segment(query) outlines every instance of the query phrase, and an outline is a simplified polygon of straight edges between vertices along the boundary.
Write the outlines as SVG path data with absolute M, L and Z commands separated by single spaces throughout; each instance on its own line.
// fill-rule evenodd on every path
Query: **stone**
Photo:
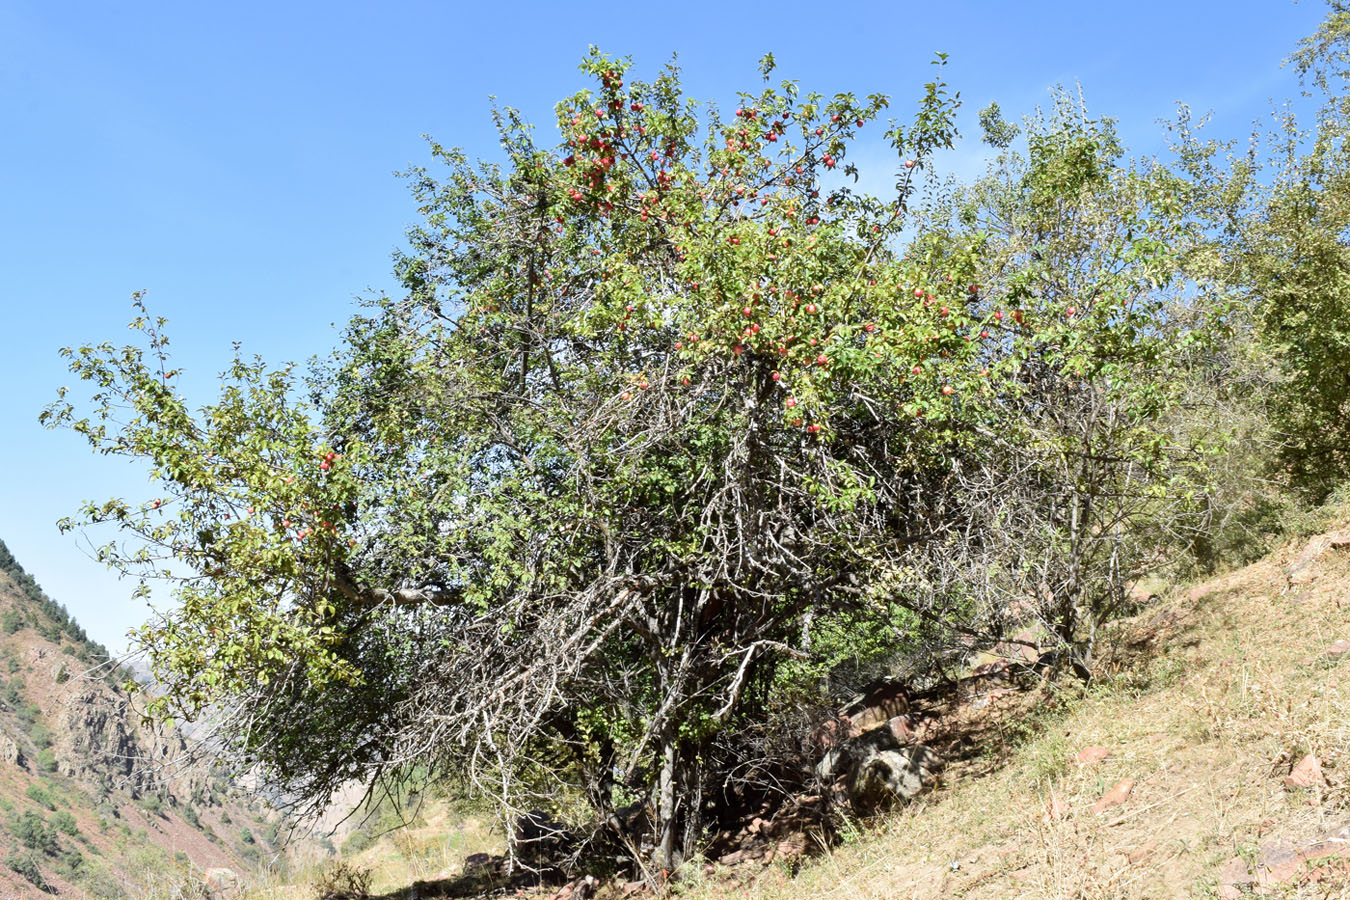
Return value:
M 1325 781 L 1320 761 L 1316 756 L 1309 754 L 1299 761 L 1284 780 L 1285 788 L 1308 788 L 1323 785 Z
M 1254 880 L 1250 874 L 1246 863 L 1241 857 L 1235 856 L 1229 860 L 1220 871 L 1218 875 L 1218 895 L 1225 900 L 1238 900 L 1248 894 L 1250 886 Z
M 1131 796 L 1135 782 L 1133 778 L 1124 778 L 1114 786 L 1098 801 L 1091 807 L 1091 813 L 1100 814 L 1113 807 L 1124 804 Z
M 1105 747 L 1093 745 L 1083 748 L 1077 755 L 1078 762 L 1085 765 L 1094 765 L 1109 757 L 1110 753 Z
M 903 744 L 889 728 L 877 728 L 850 739 L 825 754 L 816 768 L 816 773 L 823 784 L 830 785 L 837 799 L 846 800 L 859 812 L 872 812 L 891 801 L 912 799 L 935 782 L 942 761 L 931 749 L 921 744 Z
M 203 875 L 203 881 L 208 890 L 215 896 L 227 896 L 242 888 L 243 878 L 231 869 L 223 867 L 207 868 Z
M 1335 879 L 1337 884 L 1350 882 L 1350 824 L 1326 835 L 1319 841 L 1300 847 L 1272 844 L 1263 845 L 1260 849 L 1254 871 L 1249 871 L 1245 862 L 1239 857 L 1232 858 L 1220 872 L 1219 895 L 1226 900 L 1234 900 L 1251 895 L 1254 889 L 1267 889 L 1282 885 L 1299 885 Z
M 474 853 L 466 857 L 464 863 L 464 871 L 468 871 L 493 866 L 495 859 L 492 855 L 485 853 Z
M 904 744 L 918 742 L 919 736 L 909 715 L 898 715 L 887 721 L 886 726 L 897 740 Z
M 1350 654 L 1350 640 L 1344 639 L 1339 639 L 1331 644 L 1326 651 L 1327 658 L 1333 661 L 1338 661 Z
M 840 717 L 848 723 L 849 737 L 855 737 L 872 729 L 882 726 L 892 718 L 909 712 L 908 692 L 905 683 L 892 679 L 881 679 L 868 685 L 860 696 L 855 698 L 840 711 Z

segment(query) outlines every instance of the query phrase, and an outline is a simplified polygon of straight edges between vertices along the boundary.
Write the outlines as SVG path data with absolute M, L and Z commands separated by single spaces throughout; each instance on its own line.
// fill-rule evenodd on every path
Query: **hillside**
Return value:
M 961 680 L 958 692 L 919 703 L 912 712 L 919 736 L 948 760 L 940 783 L 919 799 L 872 822 L 845 823 L 836 846 L 803 856 L 811 834 L 746 839 L 745 852 L 705 863 L 674 893 L 697 900 L 831 898 L 1235 898 L 1245 896 L 1350 897 L 1350 530 L 1342 520 L 1339 531 L 1291 542 L 1265 560 L 1199 584 L 1139 591 L 1137 614 L 1113 624 L 1112 653 L 1098 662 L 1092 687 L 1045 683 L 997 663 Z M 463 877 L 467 854 L 492 847 L 485 828 L 436 808 L 418 823 L 350 856 L 348 862 L 372 870 L 372 892 L 383 898 L 471 896 L 485 883 Z M 314 897 L 317 873 L 304 882 L 255 889 L 252 900 Z M 598 897 L 636 894 L 638 884 L 601 886 Z M 553 896 L 555 888 L 534 891 L 539 898 Z
M 109 667 L 105 649 L 90 640 L 62 606 L 49 599 L 0 542 L 0 861 L 0 897 L 55 896 L 98 899 L 153 896 L 176 884 L 197 882 L 212 869 L 247 873 L 275 854 L 278 822 L 234 790 L 222 775 L 190 761 L 192 747 L 180 733 L 143 724 L 136 710 L 144 698 L 127 694 L 121 685 L 128 673 Z M 220 870 L 211 875 L 216 882 L 232 880 Z

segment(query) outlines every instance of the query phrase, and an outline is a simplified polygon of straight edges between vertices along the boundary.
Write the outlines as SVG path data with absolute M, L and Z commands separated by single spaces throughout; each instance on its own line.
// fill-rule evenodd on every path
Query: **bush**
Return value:
M 163 816 L 163 800 L 157 795 L 153 794 L 149 794 L 141 799 L 140 804 L 145 811 L 153 815 L 159 816 Z
M 245 827 L 240 831 L 240 839 L 243 844 L 248 845 L 254 844 L 255 840 L 254 836 L 249 828 Z
M 357 830 L 352 833 L 344 842 L 342 846 L 342 853 L 346 855 L 358 853 L 366 849 L 374 843 L 373 839 L 366 831 Z
M 77 835 L 79 831 L 77 823 L 73 815 L 64 809 L 55 813 L 51 819 L 50 823 L 56 830 L 68 835 L 73 836 Z
M 0 616 L 0 626 L 6 634 L 14 634 L 24 626 L 23 618 L 17 610 L 9 609 L 4 612 L 3 616 Z
M 47 773 L 53 773 L 57 771 L 58 765 L 58 761 L 56 755 L 52 749 L 42 749 L 37 756 L 37 761 L 40 771 Z
M 40 750 L 45 749 L 51 746 L 53 742 L 49 732 L 41 722 L 35 722 L 31 727 L 29 731 L 29 736 L 35 745 Z
M 5 865 L 10 869 L 23 877 L 32 884 L 41 890 L 50 892 L 51 890 L 36 861 L 31 854 L 20 854 L 16 852 L 10 852 L 5 859 Z
M 370 870 L 343 862 L 338 862 L 319 875 L 314 884 L 315 900 L 366 900 L 369 896 L 369 889 L 371 877 Z
M 23 846 L 32 850 L 37 850 L 50 854 L 56 853 L 59 849 L 59 844 L 54 834 L 49 829 L 40 815 L 30 810 L 24 812 L 14 824 L 12 830 L 14 835 Z
M 55 855 L 55 867 L 57 871 L 65 880 L 74 882 L 80 878 L 84 871 L 85 863 L 83 855 L 78 849 L 71 848 L 66 850 L 60 850 Z
M 25 791 L 25 795 L 39 805 L 50 810 L 55 810 L 56 806 L 54 798 L 38 784 L 30 784 Z

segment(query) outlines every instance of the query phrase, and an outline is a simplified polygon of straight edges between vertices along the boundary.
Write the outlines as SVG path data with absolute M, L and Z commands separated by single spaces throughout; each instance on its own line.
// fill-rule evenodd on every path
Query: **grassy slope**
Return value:
M 950 768 L 940 789 L 790 878 L 785 870 L 764 870 L 739 896 L 754 898 L 1155 898 L 1219 896 L 1220 871 L 1236 856 L 1254 860 L 1264 846 L 1303 846 L 1350 821 L 1350 657 L 1334 663 L 1324 652 L 1335 639 L 1350 638 L 1350 553 L 1331 551 L 1316 563 L 1318 578 L 1305 588 L 1288 592 L 1284 568 L 1306 542 L 1296 542 L 1266 560 L 1161 600 L 1118 629 L 1124 640 L 1091 691 L 1066 698 L 1048 690 L 987 698 L 981 753 Z M 1288 790 L 1282 783 L 1292 764 L 1310 752 L 1320 757 L 1329 783 L 1323 788 Z M 1090 808 L 1114 783 L 1133 777 L 1134 790 L 1126 804 L 1096 815 Z M 1079 749 L 1104 745 L 1112 755 L 1094 766 L 1076 762 Z M 1346 896 L 1325 885 L 1286 889 L 1295 896 Z M 688 892 L 696 898 L 724 897 L 726 888 L 712 881 Z

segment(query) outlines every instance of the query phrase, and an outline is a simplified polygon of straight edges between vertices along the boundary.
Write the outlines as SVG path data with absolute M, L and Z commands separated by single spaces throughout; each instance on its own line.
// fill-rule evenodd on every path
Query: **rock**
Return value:
M 1267 889 L 1282 885 L 1299 885 L 1318 882 L 1334 878 L 1337 884 L 1350 883 L 1350 824 L 1326 835 L 1319 841 L 1300 847 L 1271 844 L 1263 845 L 1260 849 L 1254 870 L 1249 870 L 1246 862 L 1239 857 L 1231 858 L 1220 873 L 1219 895 L 1226 900 L 1234 900 L 1251 895 L 1254 889 Z
M 0 763 L 21 767 L 25 764 L 22 752 L 17 742 L 7 734 L 0 733 Z
M 474 870 L 493 866 L 498 858 L 486 853 L 474 853 L 466 857 L 464 863 L 464 871 L 467 872 Z
M 646 892 L 648 886 L 646 882 L 641 880 L 634 880 L 623 884 L 620 892 L 622 897 L 629 897 Z
M 898 715 L 887 721 L 886 726 L 899 743 L 905 744 L 917 742 L 919 737 L 911 718 L 907 715 Z
M 1328 648 L 1326 652 L 1326 657 L 1333 661 L 1338 661 L 1350 654 L 1350 640 L 1341 639 L 1332 643 Z
M 1104 747 L 1094 745 L 1081 749 L 1077 755 L 1078 762 L 1085 765 L 1093 765 L 1107 758 L 1110 754 L 1108 750 Z
M 933 784 L 942 762 L 931 749 L 921 744 L 906 745 L 901 743 L 890 728 L 877 728 L 849 740 L 826 753 L 815 770 L 822 782 L 833 787 L 836 797 L 847 800 L 859 813 L 872 811 L 896 799 L 909 800 Z
M 1246 862 L 1240 857 L 1235 856 L 1228 861 L 1220 871 L 1218 877 L 1218 895 L 1225 900 L 1238 900 L 1248 894 L 1253 880 L 1249 873 Z
M 886 723 L 892 718 L 909 712 L 907 689 L 904 683 L 893 679 L 881 679 L 868 685 L 860 696 L 855 698 L 840 711 L 840 717 L 846 719 L 850 727 L 849 736 L 854 737 Z
M 1320 761 L 1316 756 L 1309 754 L 1299 761 L 1284 780 L 1285 788 L 1306 788 L 1323 785 L 1325 781 Z
M 1350 547 L 1350 527 L 1332 534 L 1317 536 L 1311 539 L 1299 555 L 1285 571 L 1289 587 L 1303 586 L 1311 582 L 1317 577 L 1314 564 L 1328 549 L 1342 549 Z
M 207 868 L 203 875 L 203 881 L 208 890 L 215 896 L 229 896 L 241 889 L 243 884 L 242 877 L 229 868 L 221 867 Z
M 1092 813 L 1099 814 L 1113 807 L 1121 805 L 1126 802 L 1132 793 L 1135 782 L 1133 778 L 1124 778 L 1114 786 L 1098 801 L 1091 808 Z
M 1151 840 L 1140 846 L 1133 849 L 1126 854 L 1126 859 L 1129 864 L 1136 865 L 1153 853 L 1156 848 L 1156 843 Z
M 550 900 L 587 900 L 595 894 L 597 882 L 594 876 L 588 875 L 568 883 L 552 895 Z
M 817 730 L 815 738 L 823 749 L 828 750 L 839 747 L 842 743 L 875 728 L 889 724 L 892 720 L 909 712 L 907 691 L 903 683 L 892 679 L 881 679 L 870 684 Z

